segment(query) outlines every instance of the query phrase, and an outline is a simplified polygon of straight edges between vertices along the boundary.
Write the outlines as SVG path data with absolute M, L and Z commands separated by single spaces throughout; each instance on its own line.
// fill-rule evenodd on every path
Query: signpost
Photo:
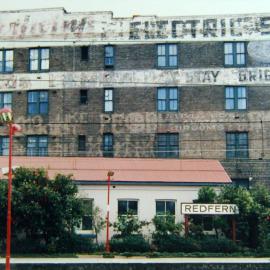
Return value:
M 234 216 L 235 215 L 239 214 L 239 210 L 237 205 L 233 204 L 214 204 L 186 203 L 182 203 L 181 206 L 181 212 L 184 216 L 185 222 L 184 221 L 185 227 L 185 233 L 186 237 L 188 235 L 189 225 L 189 215 L 228 215 L 233 216 L 232 221 L 232 240 L 236 242 L 236 224 Z

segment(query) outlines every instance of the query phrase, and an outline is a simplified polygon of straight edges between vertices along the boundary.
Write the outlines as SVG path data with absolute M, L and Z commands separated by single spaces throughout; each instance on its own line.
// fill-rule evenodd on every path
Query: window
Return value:
M 225 109 L 228 110 L 246 110 L 247 108 L 247 92 L 246 87 L 226 87 L 225 90 Z
M 82 46 L 81 49 L 81 60 L 84 61 L 88 61 L 89 59 L 89 47 L 87 46 Z
M 161 68 L 176 68 L 178 64 L 178 57 L 177 44 L 161 44 L 157 45 L 157 66 Z
M 9 137 L 5 136 L 4 137 L 0 137 L 0 154 L 1 156 L 5 156 L 9 155 Z
M 224 62 L 225 66 L 231 67 L 238 66 L 245 66 L 246 64 L 246 47 L 244 42 L 225 42 L 224 45 Z
M 158 88 L 157 91 L 157 110 L 161 112 L 164 111 L 178 111 L 178 89 L 175 87 L 170 87 L 168 88 Z
M 27 139 L 27 156 L 47 156 L 48 154 L 48 137 L 46 136 L 28 136 Z
M 169 200 L 157 200 L 156 203 L 156 215 L 159 216 L 175 215 L 175 201 Z
M 0 50 L 0 72 L 2 73 L 6 73 L 13 72 L 13 61 L 14 55 L 13 50 Z
M 10 108 L 11 110 L 12 106 L 12 93 L 9 93 L 4 92 L 0 93 L 0 108 Z
M 80 92 L 80 104 L 87 104 L 88 100 L 88 91 L 84 89 L 81 89 Z
M 136 200 L 118 200 L 118 216 L 125 215 L 129 214 L 138 215 L 138 201 Z
M 84 135 L 79 135 L 78 138 L 78 151 L 85 151 L 86 149 L 86 136 Z
M 49 55 L 50 51 L 49 48 L 35 48 L 29 50 L 29 70 L 32 71 L 36 72 L 43 71 L 48 71 L 49 69 Z
M 247 179 L 232 179 L 233 186 L 234 185 L 238 187 L 243 187 L 249 189 L 250 187 L 250 182 L 252 179 L 251 177 L 251 180 Z
M 104 92 L 104 112 L 113 112 L 113 89 L 105 89 Z
M 105 67 L 113 67 L 114 65 L 114 46 L 110 45 L 106 45 L 104 48 L 104 63 Z
M 112 157 L 114 156 L 113 147 L 113 134 L 111 133 L 104 133 L 103 136 L 103 156 L 106 157 Z
M 84 199 L 82 200 L 83 208 L 83 213 L 81 226 L 81 230 L 92 230 L 93 228 L 93 199 Z
M 157 152 L 157 157 L 162 158 L 178 158 L 179 156 L 179 134 L 177 133 L 159 133 L 161 134 L 157 134 L 157 147 L 156 154 Z
M 28 94 L 28 114 L 32 115 L 39 114 L 48 114 L 48 91 L 29 91 Z
M 248 133 L 246 132 L 227 132 L 226 135 L 226 154 L 227 158 L 248 158 Z

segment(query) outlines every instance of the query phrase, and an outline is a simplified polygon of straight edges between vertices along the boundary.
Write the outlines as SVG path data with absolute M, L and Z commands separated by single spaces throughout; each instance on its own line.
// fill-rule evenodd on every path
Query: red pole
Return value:
M 107 190 L 107 210 L 106 227 L 106 248 L 105 248 L 108 253 L 110 252 L 110 248 L 109 235 L 109 215 L 110 199 L 110 177 L 111 175 L 109 171 L 108 175 Z
M 189 236 L 188 235 L 189 229 L 189 220 L 188 215 L 186 215 L 184 216 L 185 220 L 184 224 L 185 226 L 185 237 Z
M 9 163 L 8 182 L 8 200 L 7 204 L 8 208 L 7 213 L 7 229 L 6 248 L 6 270 L 10 270 L 10 261 L 11 241 L 11 209 L 12 189 L 12 154 L 13 134 L 13 128 L 12 123 L 10 123 L 8 124 L 9 128 Z

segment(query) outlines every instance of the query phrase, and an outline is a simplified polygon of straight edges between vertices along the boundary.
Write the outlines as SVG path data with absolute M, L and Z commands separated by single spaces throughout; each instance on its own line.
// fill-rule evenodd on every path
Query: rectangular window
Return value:
M 80 92 L 80 104 L 87 104 L 88 100 L 88 91 L 85 89 L 81 89 Z
M 165 88 L 158 88 L 157 91 L 157 109 L 159 112 L 166 111 L 178 111 L 178 106 L 179 102 L 178 97 L 178 88 L 174 87 L 169 87 Z
M 247 91 L 246 87 L 226 87 L 225 90 L 225 109 L 228 110 L 246 110 L 247 108 Z
M 105 67 L 112 68 L 114 65 L 114 46 L 110 45 L 106 45 L 104 48 L 104 63 Z
M 1 136 L 3 137 L 0 137 L 0 154 L 1 156 L 5 156 L 9 155 L 9 137 L 5 136 Z
M 49 70 L 49 61 L 50 49 L 48 48 L 32 48 L 34 49 L 29 49 L 29 70 L 34 72 L 47 71 Z
M 83 213 L 81 226 L 81 230 L 93 230 L 93 199 L 83 199 L 82 201 L 83 209 Z
M 157 148 L 156 151 L 156 156 L 160 158 L 179 158 L 179 134 L 177 133 L 159 133 L 161 134 L 157 134 L 156 141 Z
M 178 65 L 178 49 L 177 44 L 158 44 L 157 47 L 157 66 L 160 68 L 176 68 Z
M 246 64 L 246 49 L 245 42 L 225 42 L 224 45 L 224 62 L 225 66 L 230 67 L 234 67 L 245 66 Z
M 28 136 L 27 139 L 27 156 L 48 156 L 48 137 L 44 135 L 38 135 L 36 136 Z
M 14 54 L 13 50 L 7 49 L 3 49 L 5 50 L 0 50 L 0 73 L 6 73 L 13 72 L 13 64 Z
M 0 94 L 0 108 L 10 108 L 11 110 L 12 106 L 12 93 L 2 92 Z
M 113 134 L 111 133 L 104 133 L 103 136 L 103 156 L 106 157 L 112 157 L 114 156 L 113 145 Z
M 226 157 L 229 158 L 248 158 L 249 154 L 248 147 L 248 133 L 246 132 L 227 132 L 226 135 Z
M 156 215 L 158 216 L 175 215 L 175 201 L 171 200 L 157 200 L 156 203 Z
M 82 46 L 81 49 L 81 60 L 84 61 L 88 61 L 89 59 L 89 47 L 87 46 Z
M 118 200 L 118 216 L 125 215 L 129 214 L 138 215 L 138 200 Z
M 113 112 L 113 89 L 104 89 L 104 112 Z
M 86 136 L 84 135 L 79 135 L 78 138 L 78 151 L 85 151 L 86 149 Z
M 48 91 L 28 91 L 28 113 L 29 115 L 44 114 L 48 114 Z

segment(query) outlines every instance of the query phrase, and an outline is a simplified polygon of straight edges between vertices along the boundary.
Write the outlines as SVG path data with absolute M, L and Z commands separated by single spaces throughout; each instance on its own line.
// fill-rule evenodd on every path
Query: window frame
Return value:
M 135 199 L 131 198 L 133 199 L 127 198 L 129 199 L 122 198 L 124 199 L 120 198 L 122 199 L 117 199 L 117 214 L 118 218 L 120 216 L 124 217 L 128 215 L 129 211 L 129 202 L 136 202 L 137 204 L 137 211 L 136 211 L 137 213 L 136 214 L 132 214 L 133 216 L 138 217 L 139 215 L 139 199 Z M 125 202 L 127 202 L 127 210 L 125 214 L 119 214 L 119 203 L 120 201 Z
M 103 112 L 106 113 L 111 114 L 109 113 L 114 113 L 114 92 L 115 92 L 114 88 L 104 88 L 103 95 Z M 110 100 L 106 100 L 106 91 L 112 91 L 112 99 Z M 106 111 L 106 103 L 108 103 L 111 102 L 112 104 L 112 110 L 110 111 Z
M 78 150 L 79 152 L 83 152 L 86 151 L 86 136 L 84 135 L 78 135 Z M 82 141 L 80 140 L 83 139 Z
M 87 105 L 88 103 L 88 90 L 86 89 L 80 89 L 80 105 Z M 87 94 L 85 96 L 81 94 L 83 93 Z M 83 98 L 84 96 L 85 100 Z
M 241 132 L 239 131 L 227 131 L 226 134 L 226 159 L 248 159 L 249 157 L 249 133 L 246 131 Z M 238 147 L 242 145 L 239 142 L 239 135 L 242 135 L 240 134 L 245 134 L 247 139 L 246 140 L 246 144 L 242 146 L 246 146 L 246 152 L 245 150 L 246 155 L 247 156 L 243 157 L 237 153 L 242 149 Z M 234 144 L 229 144 L 229 140 L 228 135 L 235 135 Z M 234 147 L 234 150 L 229 150 L 228 147 L 230 147 L 230 146 Z M 230 153 L 234 153 L 233 156 L 230 156 Z
M 103 157 L 114 157 L 114 134 L 110 132 L 105 132 L 107 133 L 103 133 L 102 151 Z M 105 143 L 105 137 L 107 136 L 111 136 L 111 138 L 112 144 L 110 146 L 106 146 Z M 111 150 L 106 150 L 105 152 L 105 148 L 107 147 L 111 147 Z
M 28 116 L 41 115 L 48 115 L 49 113 L 49 91 L 47 90 L 30 90 L 28 91 L 27 92 L 27 114 Z M 29 108 L 30 103 L 33 104 L 34 102 L 29 102 L 29 94 L 33 92 L 38 92 L 38 102 L 36 102 L 34 103 L 37 103 L 38 111 L 37 113 L 30 113 Z M 42 92 L 46 92 L 47 94 L 47 102 L 40 102 L 40 93 Z M 47 103 L 47 111 L 46 113 L 42 113 L 39 111 L 41 111 L 40 109 L 41 103 Z
M 174 216 L 175 218 L 176 214 L 176 200 L 170 199 L 157 199 L 155 200 L 156 204 L 156 216 L 161 217 L 165 217 L 169 214 L 170 215 L 172 214 L 168 213 L 167 212 L 167 203 L 169 202 L 173 202 L 174 204 L 174 214 L 171 216 Z M 158 214 L 157 211 L 157 203 L 159 202 L 164 202 L 165 204 L 165 210 L 164 214 Z
M 4 49 L 0 49 L 0 52 L 2 52 L 2 59 L 0 59 L 0 60 L 2 63 L 2 69 L 0 71 L 1 74 L 6 74 L 13 73 L 14 71 L 14 49 L 6 49 L 2 48 Z M 7 69 L 7 64 L 6 66 L 7 61 L 6 59 L 6 55 L 8 51 L 11 51 L 12 53 L 12 70 L 10 71 L 5 70 Z
M 231 86 L 229 85 L 224 87 L 224 98 L 225 102 L 224 107 L 225 105 L 225 111 L 231 112 L 234 111 L 239 111 L 239 112 L 243 111 L 247 111 L 248 109 L 248 87 L 244 86 Z M 233 99 L 234 101 L 234 108 L 232 109 L 227 109 L 226 107 L 226 103 L 227 99 Z M 239 99 L 245 99 L 246 101 L 246 108 L 244 109 L 239 109 L 238 107 L 238 103 Z M 245 88 L 245 94 L 246 92 L 245 98 L 239 98 L 238 95 L 238 89 L 240 88 Z M 232 98 L 227 98 L 226 93 L 226 92 L 228 88 L 233 88 L 234 97 Z
M 80 60 L 84 62 L 85 62 L 89 61 L 90 57 L 89 54 L 89 48 L 91 47 L 87 46 L 80 46 Z M 86 53 L 85 55 L 88 56 L 84 58 L 83 56 L 84 56 L 84 53 Z M 87 54 L 86 52 L 82 52 L 85 50 L 86 51 L 87 49 Z
M 0 156 L 8 156 L 9 154 L 9 136 L 0 136 Z M 3 144 L 4 139 L 8 140 L 7 147 L 5 148 L 3 147 L 4 143 Z M 7 152 L 5 153 L 4 151 L 6 150 Z
M 108 45 L 104 45 L 104 68 L 114 68 L 115 64 L 115 45 L 107 44 Z M 106 56 L 106 48 L 107 48 L 110 47 L 112 48 L 112 56 Z M 106 63 L 106 59 L 112 59 L 112 64 L 108 64 Z
M 32 47 L 34 48 L 29 48 L 28 53 L 28 71 L 32 73 L 50 72 L 50 65 L 51 51 L 50 47 Z M 31 50 L 38 50 L 38 59 L 37 57 L 38 65 L 38 69 L 36 70 L 32 70 L 31 67 L 31 57 L 30 59 L 31 54 Z M 48 69 L 42 69 L 42 61 L 43 59 L 41 57 L 42 53 L 41 53 L 43 49 L 47 49 L 49 50 L 49 54 L 48 61 L 49 65 Z
M 94 203 L 94 199 L 92 198 L 81 198 L 82 201 L 91 201 L 92 211 L 91 210 L 92 214 L 91 215 L 87 215 L 84 213 L 83 213 L 80 224 L 77 228 L 77 232 L 80 234 L 90 233 L 94 232 L 93 221 L 93 217 Z M 83 229 L 83 219 L 84 217 L 88 217 L 90 216 L 91 218 L 92 228 L 90 229 Z
M 157 133 L 156 136 L 156 155 L 154 155 L 158 158 L 173 159 L 178 159 L 180 158 L 180 154 L 179 137 L 180 139 L 179 133 L 172 132 L 168 132 L 166 133 Z M 165 136 L 166 140 L 166 145 L 164 146 L 165 150 L 163 151 L 160 150 L 160 147 L 162 147 L 162 145 L 159 145 L 159 137 L 161 136 Z M 173 136 L 176 135 L 178 144 L 173 146 L 174 145 L 170 145 L 171 136 Z M 168 148 L 173 147 L 174 147 L 177 146 L 177 155 L 173 156 L 174 150 L 168 150 Z M 162 155 L 163 152 L 165 156 Z
M 179 66 L 179 44 L 177 43 L 173 43 L 174 42 L 170 43 L 160 43 L 156 44 L 156 68 L 159 69 L 177 69 Z M 175 55 L 170 55 L 172 56 L 176 56 L 176 65 L 174 66 L 170 66 L 169 63 L 169 58 L 170 56 L 169 51 L 170 45 L 176 45 L 176 50 L 177 54 Z M 163 46 L 161 45 L 165 45 L 165 66 L 159 66 L 158 59 L 159 56 L 158 51 L 159 46 Z
M 48 155 L 49 149 L 49 139 L 48 135 L 28 135 L 26 138 L 26 156 L 29 156 L 33 157 L 38 156 L 38 157 L 42 156 L 42 157 L 46 156 L 50 156 Z M 36 151 L 36 154 L 29 154 L 29 139 L 32 138 L 36 138 L 35 147 L 30 147 Z M 45 155 L 41 155 L 41 149 L 45 147 L 39 147 L 40 141 L 42 138 L 46 138 L 46 154 Z
M 12 99 L 13 101 L 13 93 L 11 92 L 0 92 L 0 108 L 8 108 L 12 109 L 12 103 L 13 105 Z M 11 97 L 11 103 L 5 103 L 4 100 L 4 96 L 6 95 L 10 95 Z M 10 104 L 10 106 L 6 105 L 4 104 Z M 3 103 L 3 107 L 2 105 Z M 1 102 L 2 101 L 4 102 Z
M 179 112 L 180 110 L 179 106 L 180 98 L 180 91 L 179 87 L 175 87 L 171 86 L 169 87 L 158 87 L 156 93 L 156 111 L 160 113 L 173 112 Z M 174 99 L 170 99 L 170 90 L 174 90 L 172 89 L 176 89 L 177 93 L 177 99 L 176 97 L 177 105 L 177 109 L 175 110 L 170 110 L 170 101 L 176 100 Z M 159 101 L 162 99 L 159 99 L 158 94 L 159 96 L 159 91 L 163 89 L 165 89 L 166 93 L 165 104 L 165 110 L 160 110 L 159 107 Z
M 234 67 L 246 67 L 247 65 L 247 43 L 244 41 L 225 41 L 227 42 L 223 42 L 223 61 L 224 67 L 229 67 L 227 68 Z M 237 55 L 238 55 L 236 47 L 237 47 L 237 43 L 243 43 L 244 45 L 244 64 L 238 64 L 236 63 L 237 59 Z M 233 64 L 226 64 L 225 59 L 227 54 L 225 54 L 225 44 L 232 44 L 233 52 L 232 50 L 233 60 Z M 239 54 L 241 54 L 240 52 Z

